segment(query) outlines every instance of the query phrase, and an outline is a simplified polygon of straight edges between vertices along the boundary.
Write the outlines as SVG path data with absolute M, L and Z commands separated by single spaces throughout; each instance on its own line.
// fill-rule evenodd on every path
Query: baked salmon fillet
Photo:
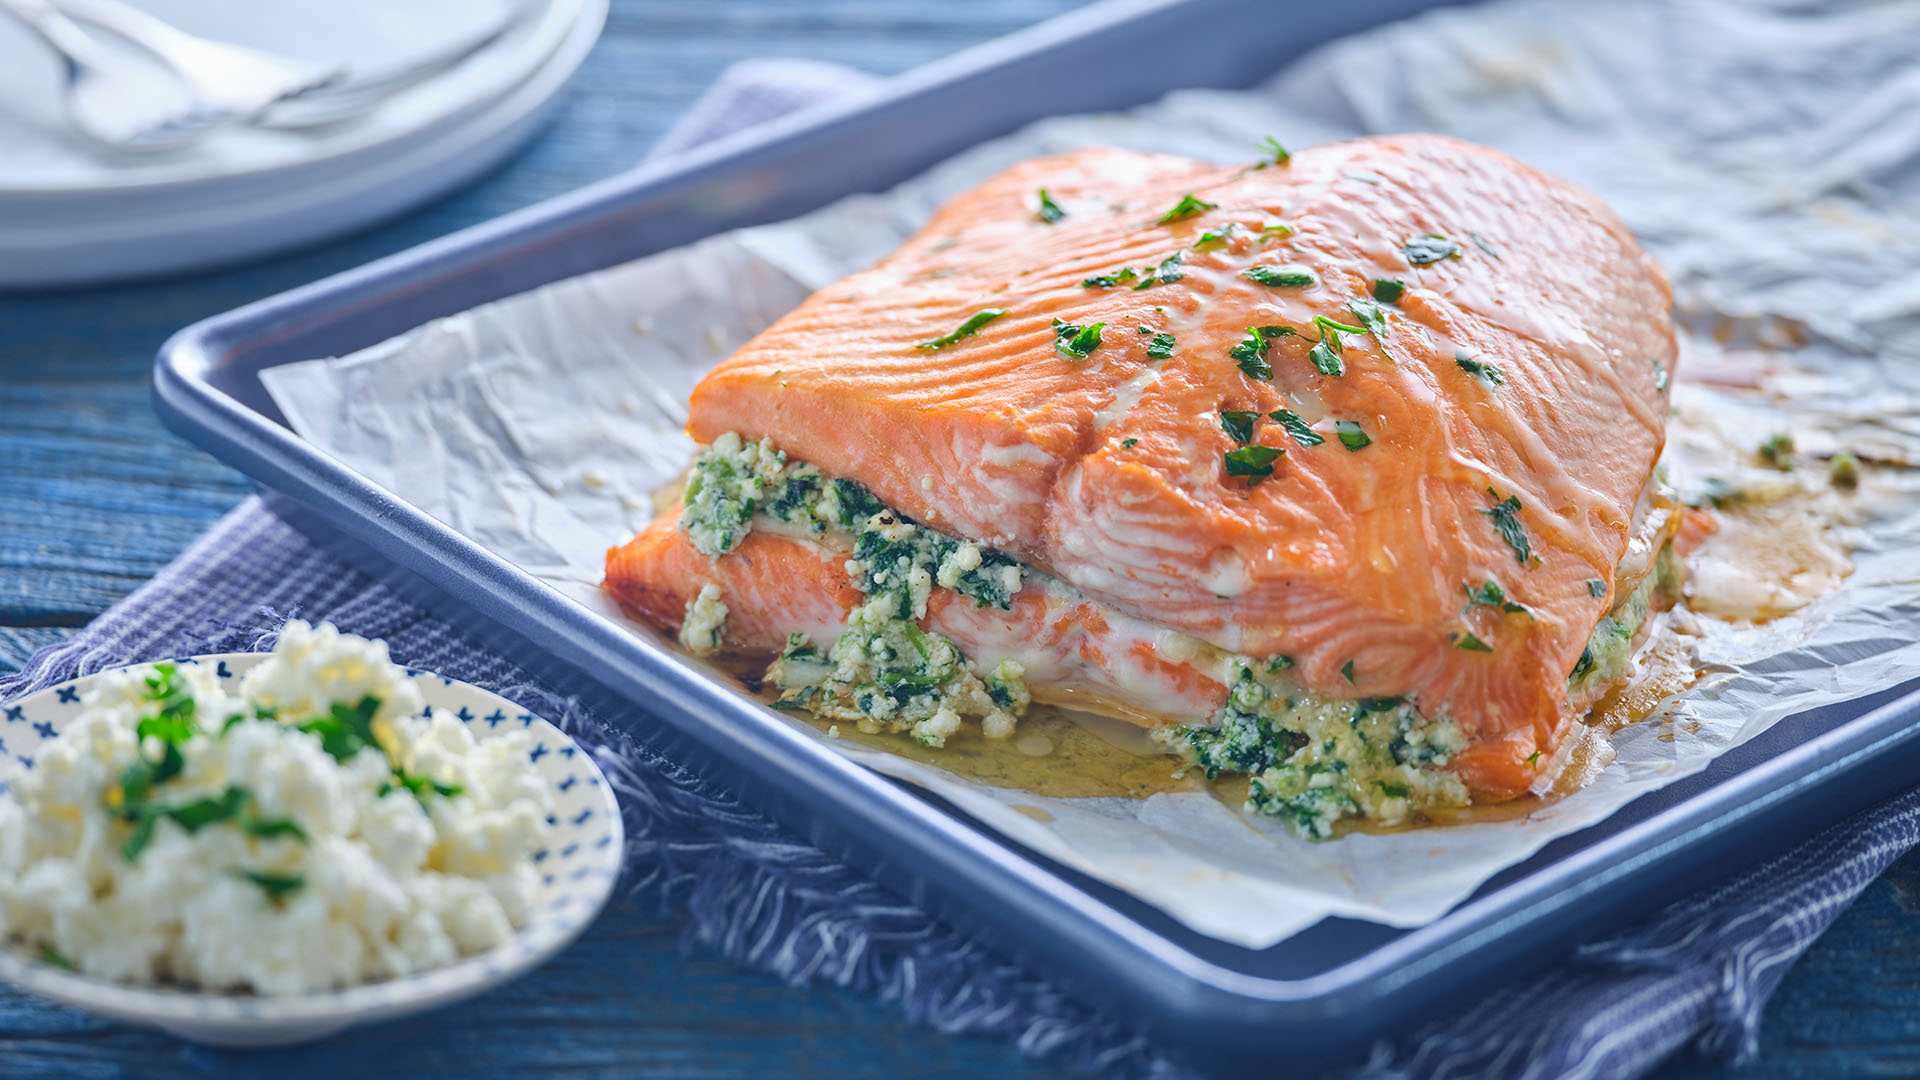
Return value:
M 1676 590 L 1682 513 L 1656 478 L 1676 349 L 1666 279 L 1617 218 L 1594 197 L 1495 151 L 1446 137 L 1416 135 L 1354 140 L 1228 168 L 1170 156 L 1098 148 L 1021 163 L 949 202 L 891 257 L 818 293 L 721 363 L 692 393 L 687 430 L 701 446 L 680 501 L 607 559 L 607 590 L 695 651 L 765 657 L 782 705 L 938 744 L 972 719 L 992 738 L 1010 734 L 1030 700 L 1061 702 L 1146 725 L 1197 768 L 1252 776 L 1250 806 L 1320 837 L 1349 816 L 1391 823 L 1436 807 L 1513 799 L 1556 774 L 1573 724 L 1621 677 L 1650 613 Z

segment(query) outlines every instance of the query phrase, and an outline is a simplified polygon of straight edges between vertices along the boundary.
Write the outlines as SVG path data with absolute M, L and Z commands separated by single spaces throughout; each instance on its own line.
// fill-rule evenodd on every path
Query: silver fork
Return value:
M 349 71 L 348 67 L 309 64 L 279 55 L 191 35 L 121 0 L 53 0 L 66 14 L 109 31 L 150 52 L 174 71 L 201 101 L 233 112 L 237 117 L 256 126 L 294 130 L 337 123 L 357 117 L 404 90 L 452 69 L 500 38 L 527 14 L 527 4 L 509 4 L 501 17 L 481 29 L 428 54 L 385 70 L 367 72 Z
M 0 7 L 32 30 L 58 54 L 64 66 L 63 109 L 71 125 L 81 134 L 111 149 L 140 152 L 166 151 L 190 145 L 234 118 L 227 112 L 198 103 L 178 85 L 127 64 L 45 0 L 0 0 Z
M 235 44 L 207 39 L 181 30 L 121 0 L 58 0 L 57 7 L 69 16 L 110 31 L 154 56 L 173 72 L 199 103 L 243 121 L 252 120 L 278 101 L 340 81 L 346 73 L 345 64 L 317 64 Z

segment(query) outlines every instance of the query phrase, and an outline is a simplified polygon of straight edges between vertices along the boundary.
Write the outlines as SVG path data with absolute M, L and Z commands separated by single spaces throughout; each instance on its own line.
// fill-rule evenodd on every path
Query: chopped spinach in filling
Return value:
M 1465 805 L 1469 797 L 1458 776 L 1444 768 L 1466 743 L 1459 726 L 1449 718 L 1427 718 L 1400 698 L 1332 699 L 1307 691 L 1284 674 L 1287 665 L 1238 662 L 1228 697 L 1214 726 L 1182 726 L 1170 729 L 1163 739 L 1211 778 L 1225 772 L 1251 776 L 1247 809 L 1279 820 L 1307 839 L 1326 839 L 1341 818 L 1364 817 L 1390 824 L 1428 807 Z
M 983 676 L 953 642 L 918 627 L 935 586 L 966 596 L 978 607 L 1009 608 L 1022 585 L 1022 567 L 1003 553 L 926 528 L 890 508 L 857 482 L 826 477 L 810 465 L 790 461 L 767 440 L 751 443 L 730 432 L 718 438 L 696 458 L 686 491 L 681 523 L 697 550 L 716 557 L 735 548 L 756 523 L 816 537 L 831 533 L 852 537 L 854 556 L 846 563 L 849 576 L 869 598 L 849 615 L 842 635 L 824 652 L 797 634 L 767 672 L 768 681 L 783 693 L 776 705 L 805 709 L 823 717 L 857 722 L 866 731 L 904 731 L 927 745 L 940 746 L 965 717 L 979 717 L 988 736 L 1005 737 L 1029 703 L 1020 665 L 1008 659 Z M 713 597 L 719 616 L 690 605 L 689 620 L 702 613 L 702 633 L 716 637 L 725 610 Z
M 1685 568 L 1670 546 L 1662 550 L 1651 573 L 1647 574 L 1636 588 L 1598 623 L 1569 677 L 1569 691 L 1576 696 L 1613 682 L 1624 673 L 1631 655 L 1632 641 L 1652 610 L 1656 594 L 1677 595 Z
M 984 734 L 995 739 L 1009 736 L 1030 702 L 1019 664 L 1008 658 L 983 676 L 950 639 L 924 631 L 911 620 L 896 617 L 891 598 L 878 596 L 852 611 L 842 634 L 824 654 L 797 633 L 767 671 L 767 680 L 781 691 L 777 707 L 805 709 L 823 718 L 855 722 L 863 732 L 903 731 L 927 746 L 941 747 L 967 717 L 979 717 Z

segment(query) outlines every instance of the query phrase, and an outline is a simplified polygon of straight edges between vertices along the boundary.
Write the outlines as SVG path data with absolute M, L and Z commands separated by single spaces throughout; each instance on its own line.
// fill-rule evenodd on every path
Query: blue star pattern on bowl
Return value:
M 496 694 L 428 672 L 408 669 L 429 708 L 452 711 L 481 742 L 500 732 L 529 730 L 535 738 L 528 762 L 551 788 L 554 800 L 550 844 L 534 856 L 543 882 L 528 923 L 502 946 L 431 971 L 336 991 L 285 997 L 202 993 L 189 990 L 112 983 L 52 966 L 15 944 L 0 949 L 0 978 L 41 996 L 116 1019 L 159 1026 L 192 1041 L 229 1046 L 285 1045 L 323 1037 L 355 1024 L 393 1018 L 469 997 L 528 971 L 566 946 L 593 921 L 610 895 L 621 866 L 625 836 L 617 802 L 594 759 L 557 728 Z M 7 791 L 9 777 L 32 767 L 35 754 L 81 712 L 84 688 L 101 675 L 90 675 L 0 706 L 0 797 Z M 222 681 L 234 682 L 267 656 L 263 653 L 180 658 L 175 664 L 211 664 Z

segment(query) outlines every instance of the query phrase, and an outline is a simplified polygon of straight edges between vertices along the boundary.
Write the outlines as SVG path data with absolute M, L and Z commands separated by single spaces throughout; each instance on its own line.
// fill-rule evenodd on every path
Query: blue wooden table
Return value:
M 426 208 L 351 238 L 233 270 L 158 283 L 0 298 L 0 472 L 8 498 L 0 506 L 0 671 L 15 668 L 36 647 L 63 639 L 154 573 L 249 489 L 245 479 L 161 431 L 148 408 L 148 365 L 163 337 L 193 320 L 355 265 L 609 175 L 634 162 L 727 63 L 756 55 L 809 56 L 891 74 L 1060 12 L 1074 0 L 733 0 L 695 4 L 670 0 L 614 0 L 612 18 L 558 122 L 527 151 L 490 176 Z M 0 991 L 0 1078 L 385 1075 L 423 1079 L 489 1076 L 848 1077 L 1049 1075 L 1002 1045 L 947 1037 L 904 1021 L 893 1007 L 824 989 L 792 988 L 681 947 L 677 918 L 632 898 L 615 904 L 586 938 L 537 975 L 461 1009 L 359 1031 L 310 1048 L 249 1054 L 209 1051 Z M 1920 1075 L 1920 857 L 1910 857 L 1870 889 L 1787 978 L 1771 1007 L 1759 1061 L 1730 1071 L 1676 1061 L 1663 1076 L 1803 1077 Z

